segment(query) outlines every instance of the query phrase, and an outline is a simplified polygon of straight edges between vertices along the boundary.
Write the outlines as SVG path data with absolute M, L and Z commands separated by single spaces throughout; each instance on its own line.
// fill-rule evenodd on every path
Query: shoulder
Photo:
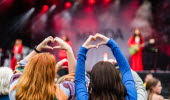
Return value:
M 164 97 L 160 95 L 156 94 L 153 94 L 152 100 L 164 100 Z
M 159 96 L 159 100 L 164 100 L 164 97 L 160 95 Z

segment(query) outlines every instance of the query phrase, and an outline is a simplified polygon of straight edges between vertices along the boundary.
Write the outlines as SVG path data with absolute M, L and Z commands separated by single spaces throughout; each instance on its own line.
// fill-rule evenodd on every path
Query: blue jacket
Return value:
M 8 95 L 3 95 L 5 96 L 0 96 L 0 100 L 10 100 Z
M 107 43 L 106 45 L 111 48 L 111 50 L 113 54 L 117 61 L 120 71 L 122 75 L 122 83 L 125 85 L 127 92 L 126 100 L 137 100 L 137 92 L 135 87 L 135 83 L 132 76 L 131 70 L 129 64 L 127 60 L 124 56 L 117 44 L 113 39 L 110 39 Z M 85 66 L 86 54 L 88 51 L 89 50 L 83 47 L 80 47 L 80 50 L 79 50 L 77 62 L 76 69 L 75 81 L 76 87 L 76 99 L 79 100 L 88 100 L 88 94 L 85 81 Z

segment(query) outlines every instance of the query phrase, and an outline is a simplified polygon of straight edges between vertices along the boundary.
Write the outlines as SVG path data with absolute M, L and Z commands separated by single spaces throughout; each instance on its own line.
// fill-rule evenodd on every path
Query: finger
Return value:
M 89 48 L 97 48 L 97 46 L 95 45 L 89 45 Z
M 90 35 L 90 40 L 96 40 L 96 38 L 92 35 Z
M 66 61 L 67 63 L 67 59 L 62 59 L 64 60 L 60 60 L 57 64 L 56 66 L 59 67 L 65 63 Z
M 47 46 L 44 47 L 47 49 L 53 49 L 53 47 Z
M 54 39 L 52 38 L 47 38 L 46 41 L 46 43 L 50 42 L 54 42 Z
M 55 41 L 61 45 L 64 44 L 66 44 L 66 42 L 60 38 L 58 37 L 57 37 L 53 40 Z
M 97 40 L 97 38 L 101 38 L 102 40 L 103 35 L 102 35 L 98 33 L 94 36 Z
M 59 42 L 57 41 L 62 40 L 61 38 L 57 37 L 55 37 L 54 40 L 55 41 Z
M 96 39 L 93 37 L 95 36 L 90 35 L 88 39 L 86 40 L 86 44 L 90 44 L 91 41 Z
M 64 68 L 69 68 L 66 66 L 62 66 L 62 70 Z
M 60 46 L 57 46 L 53 47 L 53 49 L 60 49 L 62 47 Z
M 101 42 L 97 44 L 97 48 L 100 46 L 106 44 L 103 42 Z

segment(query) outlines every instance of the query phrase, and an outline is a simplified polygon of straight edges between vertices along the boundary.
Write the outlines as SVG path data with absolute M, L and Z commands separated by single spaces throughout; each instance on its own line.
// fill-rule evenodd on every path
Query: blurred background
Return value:
M 24 47 L 24 51 L 23 56 L 27 55 L 32 48 L 39 43 L 48 36 L 59 37 L 66 36 L 72 43 L 72 47 L 76 56 L 79 48 L 89 35 L 93 35 L 97 33 L 100 33 L 114 39 L 119 45 L 126 57 L 130 61 L 131 54 L 128 51 L 128 41 L 131 36 L 134 32 L 135 28 L 140 28 L 141 33 L 144 38 L 144 41 L 149 41 L 150 39 L 154 39 L 154 44 L 150 44 L 145 46 L 143 50 L 142 60 L 143 62 L 143 71 L 140 71 L 141 77 L 148 73 L 152 73 L 156 74 L 155 76 L 162 78 L 164 91 L 164 96 L 168 96 L 168 91 L 167 89 L 170 77 L 169 73 L 170 67 L 170 0 L 0 0 L 0 66 L 11 66 L 11 59 L 15 62 L 13 56 L 15 53 L 14 46 L 22 44 Z M 109 49 L 105 46 L 102 46 L 98 49 L 93 49 L 88 52 L 88 57 L 86 63 L 87 67 L 86 71 L 90 71 L 93 65 L 98 61 L 103 60 L 105 56 L 109 59 L 113 57 Z M 57 55 L 59 51 L 49 51 Z

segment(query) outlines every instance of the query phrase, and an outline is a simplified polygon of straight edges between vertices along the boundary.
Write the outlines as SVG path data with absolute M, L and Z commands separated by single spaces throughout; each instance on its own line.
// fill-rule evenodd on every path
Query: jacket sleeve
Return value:
M 117 61 L 120 71 L 122 75 L 122 82 L 125 86 L 127 91 L 127 94 L 126 99 L 129 100 L 137 100 L 137 93 L 134 80 L 133 79 L 131 71 L 130 66 L 127 60 L 124 56 L 117 44 L 113 39 L 110 39 L 107 43 L 106 45 L 110 47 L 113 54 Z
M 88 94 L 86 86 L 85 77 L 85 66 L 86 54 L 88 50 L 89 49 L 83 48 L 85 47 L 80 47 L 80 49 L 78 53 L 78 56 L 76 68 L 75 82 L 76 88 L 76 99 L 79 100 L 88 100 Z
M 132 71 L 132 75 L 134 79 L 136 85 L 137 93 L 138 100 L 147 100 L 147 92 L 143 84 L 143 82 L 139 76 L 135 71 L 131 70 Z

